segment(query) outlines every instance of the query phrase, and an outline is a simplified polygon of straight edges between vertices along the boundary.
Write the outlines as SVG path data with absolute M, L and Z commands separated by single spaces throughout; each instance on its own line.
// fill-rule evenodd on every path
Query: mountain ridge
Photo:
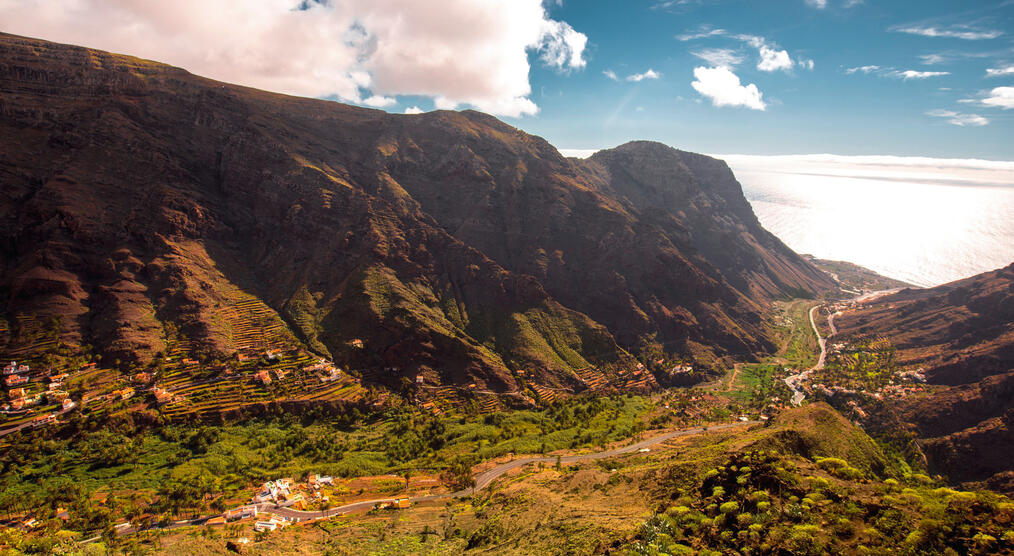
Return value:
M 651 341 L 705 369 L 726 357 L 748 358 L 773 348 L 764 305 L 772 298 L 832 290 L 833 282 L 760 227 L 726 164 L 648 142 L 625 145 L 583 161 L 567 159 L 543 139 L 528 135 L 490 116 L 472 111 L 398 115 L 326 101 L 292 97 L 216 82 L 152 61 L 0 34 L 0 111 L 4 116 L 0 138 L 16 147 L 0 157 L 4 177 L 2 283 L 6 318 L 58 319 L 62 343 L 92 345 L 95 353 L 145 367 L 173 347 L 215 358 L 299 344 L 352 368 L 373 369 L 372 378 L 393 387 L 400 377 L 419 375 L 429 384 L 469 384 L 506 393 L 524 388 L 516 370 L 531 369 L 538 384 L 580 387 L 574 369 L 633 362 L 630 354 Z M 662 166 L 640 188 L 670 173 L 682 177 L 657 193 L 669 206 L 615 193 L 632 190 L 630 153 Z M 11 326 L 8 355 L 24 338 Z

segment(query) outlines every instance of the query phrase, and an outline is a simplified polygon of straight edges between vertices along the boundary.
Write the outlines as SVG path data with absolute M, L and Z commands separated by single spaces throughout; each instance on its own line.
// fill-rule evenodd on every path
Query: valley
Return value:
M 282 95 L 207 79 L 172 66 L 129 56 L 0 33 L 0 354 L 5 389 L 0 400 L 0 552 L 14 554 L 461 554 L 751 554 L 1014 553 L 1014 469 L 1010 464 L 1014 266 L 924 290 L 847 263 L 799 255 L 762 227 L 726 162 L 647 140 L 628 142 L 581 159 L 564 157 L 551 143 L 475 110 L 397 114 L 325 100 Z

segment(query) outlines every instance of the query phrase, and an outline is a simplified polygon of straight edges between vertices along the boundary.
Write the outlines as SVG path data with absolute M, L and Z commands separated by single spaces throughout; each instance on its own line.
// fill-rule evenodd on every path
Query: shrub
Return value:
M 722 504 L 719 509 L 722 514 L 730 514 L 738 512 L 740 507 L 738 503 L 734 501 L 730 501 Z

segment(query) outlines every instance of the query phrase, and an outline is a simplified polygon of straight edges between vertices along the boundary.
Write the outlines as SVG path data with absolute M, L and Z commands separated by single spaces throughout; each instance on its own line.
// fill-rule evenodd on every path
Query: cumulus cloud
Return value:
M 362 99 L 362 104 L 373 107 L 379 108 L 391 106 L 397 103 L 397 100 L 393 98 L 377 95 L 373 95 L 363 100 Z
M 927 112 L 926 114 L 933 117 L 945 118 L 950 123 L 959 126 L 984 126 L 990 123 L 989 119 L 977 114 L 969 114 L 948 110 L 939 109 Z
M 0 0 L 0 19 L 8 32 L 126 53 L 174 64 L 208 77 L 274 91 L 313 97 L 334 97 L 351 102 L 387 103 L 384 99 L 403 94 L 429 96 L 440 109 L 469 105 L 498 115 L 515 116 L 537 113 L 537 105 L 530 99 L 529 54 L 535 54 L 541 63 L 561 71 L 584 68 L 587 37 L 566 23 L 550 19 L 540 0 L 513 0 L 505 3 L 482 0 L 444 0 L 439 10 L 416 0 L 257 0 L 176 0 L 172 2 L 153 2 L 142 0 Z
M 998 68 L 988 68 L 986 71 L 986 75 L 989 77 L 993 77 L 1010 75 L 1014 75 L 1014 65 L 1007 65 L 1009 66 Z
M 635 82 L 639 82 L 646 79 L 650 80 L 654 80 L 659 78 L 661 74 L 649 68 L 648 70 L 642 73 L 638 73 L 626 76 L 627 81 Z
M 948 27 L 928 26 L 910 25 L 912 26 L 896 26 L 889 29 L 891 31 L 928 37 L 933 37 L 954 38 L 966 40 L 985 40 L 998 38 L 1003 35 L 1003 31 L 988 29 L 980 29 L 967 25 L 956 25 Z
M 827 7 L 827 0 L 805 0 L 806 4 L 812 7 L 819 9 L 823 9 Z
M 614 81 L 619 81 L 619 78 L 615 72 L 609 69 L 607 69 L 602 72 L 606 77 Z
M 739 53 L 732 49 L 720 48 L 706 48 L 701 50 L 691 52 L 691 54 L 705 61 L 711 66 L 735 67 L 743 62 L 743 58 Z
M 420 114 L 424 113 L 424 110 L 417 106 L 413 106 L 405 109 L 404 113 L 409 115 Z
M 776 50 L 765 45 L 761 45 L 759 49 L 760 59 L 756 68 L 762 71 L 771 72 L 780 70 L 787 71 L 791 70 L 794 64 L 786 50 Z
M 905 70 L 903 71 L 893 71 L 886 74 L 887 76 L 905 80 L 916 79 L 925 79 L 934 77 L 950 75 L 950 72 L 932 71 Z
M 710 100 L 715 107 L 728 106 L 741 106 L 756 110 L 765 110 L 766 106 L 762 98 L 762 94 L 755 84 L 742 85 L 738 76 L 726 67 L 696 67 L 694 71 L 695 80 L 690 85 L 702 95 Z
M 1014 87 L 997 87 L 992 89 L 986 97 L 981 100 L 981 105 L 992 107 L 997 107 L 1005 109 L 1014 109 Z

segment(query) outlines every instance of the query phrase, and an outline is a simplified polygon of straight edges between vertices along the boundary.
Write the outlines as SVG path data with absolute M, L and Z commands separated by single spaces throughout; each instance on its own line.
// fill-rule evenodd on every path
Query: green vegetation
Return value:
M 820 349 L 809 319 L 809 311 L 815 304 L 811 301 L 799 300 L 786 304 L 780 318 L 784 324 L 779 334 L 784 346 L 780 354 L 790 365 L 802 368 L 812 367 L 817 361 Z
M 825 367 L 820 374 L 821 379 L 829 383 L 846 388 L 874 392 L 888 385 L 900 369 L 897 363 L 896 350 L 889 340 L 881 338 L 859 341 L 839 351 L 831 350 Z
M 839 458 L 822 458 L 813 463 L 799 457 L 768 450 L 756 450 L 734 455 L 704 474 L 693 488 L 673 488 L 668 504 L 642 525 L 637 541 L 626 547 L 630 554 L 766 554 L 770 553 L 813 554 L 839 553 L 874 554 L 893 552 L 904 554 L 994 554 L 1014 550 L 1014 533 L 1008 528 L 1014 515 L 1014 502 L 992 492 L 961 492 L 937 486 L 925 476 L 911 475 L 903 482 L 873 478 Z
M 543 411 L 519 411 L 474 417 L 434 416 L 403 408 L 369 419 L 353 413 L 336 417 L 306 415 L 302 421 L 289 413 L 226 426 L 170 425 L 146 429 L 139 420 L 82 418 L 71 428 L 21 433 L 7 437 L 0 455 L 3 493 L 0 497 L 0 512 L 19 514 L 27 512 L 50 521 L 57 506 L 70 509 L 70 529 L 91 533 L 99 531 L 119 516 L 145 514 L 154 521 L 232 506 L 248 498 L 254 485 L 281 476 L 302 477 L 313 472 L 349 477 L 429 469 L 444 473 L 460 486 L 473 462 L 512 453 L 532 453 L 598 447 L 640 432 L 650 401 L 633 395 L 609 398 L 578 399 L 556 402 Z M 99 493 L 110 498 L 103 504 L 95 500 Z M 128 504 L 119 498 L 129 493 L 132 498 Z
M 792 393 L 782 380 L 777 380 L 775 375 L 781 370 L 781 366 L 772 364 L 744 364 L 740 368 L 727 395 L 738 403 L 755 408 L 764 406 L 774 397 L 778 397 L 783 400 L 788 400 Z

